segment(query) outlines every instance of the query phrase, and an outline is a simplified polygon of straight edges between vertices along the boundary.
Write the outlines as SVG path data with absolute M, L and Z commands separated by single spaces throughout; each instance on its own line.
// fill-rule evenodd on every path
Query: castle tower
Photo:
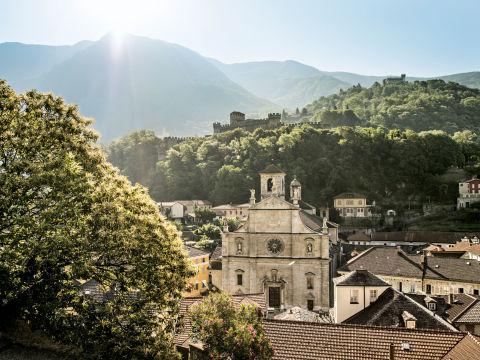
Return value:
M 285 173 L 276 166 L 272 164 L 267 166 L 264 170 L 260 171 L 261 185 L 261 198 L 262 200 L 270 196 L 276 196 L 281 198 L 285 201 Z
M 290 197 L 293 204 L 297 206 L 299 205 L 299 201 L 301 200 L 301 184 L 294 176 L 294 180 L 290 183 Z
M 244 123 L 245 119 L 245 114 L 237 111 L 234 111 L 230 113 L 230 124 L 235 126 L 240 124 Z

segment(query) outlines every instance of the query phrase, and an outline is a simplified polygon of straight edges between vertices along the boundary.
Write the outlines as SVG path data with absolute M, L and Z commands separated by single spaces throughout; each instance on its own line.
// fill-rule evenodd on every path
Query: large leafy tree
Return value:
M 108 163 L 96 143 L 97 135 L 89 129 L 90 121 L 80 116 L 76 107 L 65 103 L 61 98 L 32 91 L 18 96 L 5 82 L 0 82 L 0 317 L 4 326 L 7 319 L 27 321 L 34 328 L 43 330 L 55 339 L 76 349 L 84 358 L 147 359 L 177 357 L 171 340 L 178 299 L 191 271 L 184 256 L 182 244 L 173 228 L 165 222 L 144 188 L 132 185 Z M 99 299 L 82 293 L 79 289 L 79 282 L 95 279 L 110 296 Z
M 245 305 L 235 306 L 232 300 L 227 294 L 221 293 L 212 293 L 203 301 L 193 306 L 189 311 L 189 315 L 192 320 L 192 334 L 194 338 L 202 342 L 204 350 L 211 359 L 260 360 L 265 360 L 269 359 L 274 355 L 269 341 L 264 331 L 259 309 L 252 305 Z

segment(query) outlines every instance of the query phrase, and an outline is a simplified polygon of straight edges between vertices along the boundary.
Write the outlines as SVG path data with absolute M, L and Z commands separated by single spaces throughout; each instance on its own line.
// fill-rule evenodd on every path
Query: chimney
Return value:
M 394 351 L 394 344 L 392 343 L 390 343 L 389 352 L 389 360 L 394 360 L 395 356 Z
M 454 303 L 454 295 L 453 293 L 449 293 L 448 296 L 447 301 L 448 305 L 449 303 L 450 305 Z
M 426 251 L 424 251 L 420 257 L 420 264 L 422 268 L 424 271 L 425 273 L 427 266 L 427 258 Z

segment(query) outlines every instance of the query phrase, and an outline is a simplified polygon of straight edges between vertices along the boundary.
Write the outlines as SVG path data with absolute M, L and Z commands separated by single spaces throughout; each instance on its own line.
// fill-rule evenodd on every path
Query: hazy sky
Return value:
M 277 60 L 294 59 L 330 71 L 348 71 L 366 74 L 399 74 L 404 72 L 409 75 L 426 76 L 480 70 L 480 0 L 240 0 L 131 0 L 0 0 L 0 42 L 13 41 L 40 44 L 71 44 L 84 39 L 96 40 L 112 29 L 178 43 L 201 53 L 228 63 L 258 60 Z

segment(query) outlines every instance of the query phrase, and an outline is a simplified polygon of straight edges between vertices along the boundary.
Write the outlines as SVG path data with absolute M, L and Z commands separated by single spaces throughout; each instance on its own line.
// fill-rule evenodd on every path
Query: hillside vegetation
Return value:
M 287 172 L 288 183 L 295 174 L 303 186 L 302 193 L 305 200 L 317 206 L 328 203 L 333 196 L 344 191 L 364 192 L 370 200 L 385 204 L 401 204 L 408 200 L 421 201 L 426 199 L 454 203 L 458 186 L 454 180 L 445 181 L 442 177 L 449 169 L 459 167 L 470 173 L 477 173 L 480 150 L 478 139 L 474 133 L 468 131 L 456 133 L 453 137 L 442 131 L 417 132 L 374 128 L 343 127 L 331 129 L 318 129 L 306 124 L 298 127 L 285 127 L 274 130 L 259 129 L 250 134 L 240 129 L 208 137 L 193 138 L 174 144 L 168 139 L 160 139 L 150 132 L 137 133 L 111 145 L 106 149 L 111 162 L 133 181 L 141 181 L 150 188 L 151 195 L 158 200 L 187 199 L 197 198 L 210 200 L 216 204 L 248 201 L 249 187 L 259 189 L 258 171 L 270 163 L 275 163 Z M 149 174 L 143 178 L 138 177 L 140 173 Z
M 428 80 L 403 83 L 382 85 L 377 83 L 368 88 L 357 85 L 339 93 L 318 99 L 307 107 L 312 114 L 312 121 L 324 122 L 326 126 L 357 125 L 364 126 L 380 126 L 388 128 L 411 129 L 415 131 L 434 130 L 442 130 L 452 134 L 457 131 L 470 130 L 478 133 L 480 129 L 480 90 L 470 88 L 451 82 L 446 83 L 442 80 Z

